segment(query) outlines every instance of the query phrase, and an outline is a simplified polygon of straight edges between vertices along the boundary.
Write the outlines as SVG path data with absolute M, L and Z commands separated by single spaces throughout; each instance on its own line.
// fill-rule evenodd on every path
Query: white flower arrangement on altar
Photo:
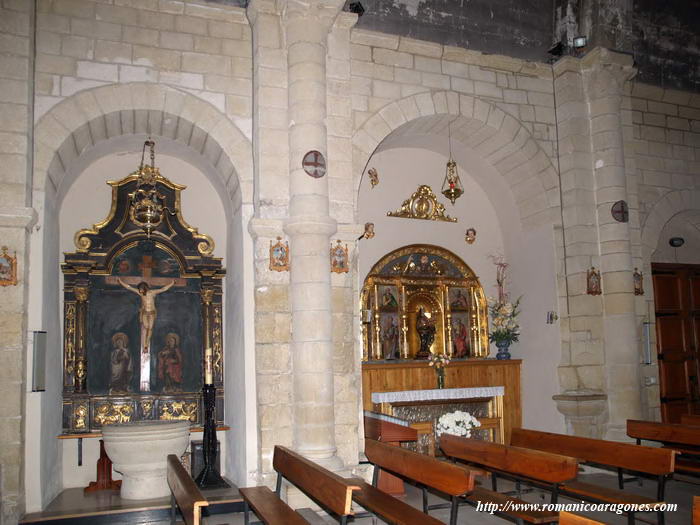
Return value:
M 461 411 L 456 411 L 444 414 L 438 419 L 438 423 L 436 429 L 436 433 L 439 437 L 442 433 L 446 433 L 469 438 L 471 435 L 471 430 L 482 425 L 480 423 L 477 419 L 467 412 Z

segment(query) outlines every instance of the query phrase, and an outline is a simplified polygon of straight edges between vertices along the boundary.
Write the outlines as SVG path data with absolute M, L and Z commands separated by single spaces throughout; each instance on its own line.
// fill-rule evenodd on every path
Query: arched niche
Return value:
M 424 244 L 403 246 L 383 256 L 372 268 L 365 279 L 361 294 L 362 314 L 363 360 L 415 359 L 421 346 L 417 326 L 421 315 L 426 316 L 435 327 L 435 337 L 429 351 L 434 354 L 445 353 L 453 358 L 484 357 L 488 355 L 488 333 L 487 304 L 484 292 L 478 277 L 464 261 L 452 252 L 439 246 Z

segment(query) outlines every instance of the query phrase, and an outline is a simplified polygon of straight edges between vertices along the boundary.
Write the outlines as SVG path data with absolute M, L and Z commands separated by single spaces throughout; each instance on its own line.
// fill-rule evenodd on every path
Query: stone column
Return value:
M 590 113 L 593 172 L 595 184 L 596 212 L 598 231 L 600 269 L 602 274 L 603 322 L 605 337 L 605 376 L 609 405 L 609 422 L 605 438 L 624 440 L 626 420 L 641 417 L 641 408 L 639 370 L 639 345 L 635 314 L 635 300 L 633 288 L 633 267 L 629 222 L 617 222 L 611 215 L 611 206 L 620 199 L 628 203 L 627 178 L 625 167 L 622 114 L 625 83 L 635 75 L 632 57 L 613 52 L 603 48 L 596 48 L 582 59 L 583 82 Z
M 28 256 L 29 247 L 28 231 L 36 220 L 36 214 L 31 207 L 31 173 L 33 72 L 33 2 L 4 2 L 0 8 L 3 31 L 2 53 L 0 57 L 0 119 L 3 129 L 3 138 L 0 150 L 0 246 L 7 246 L 9 255 L 17 257 L 17 284 L 0 288 L 0 399 L 0 525 L 15 525 L 25 509 L 24 483 L 25 435 L 25 410 L 27 334 Z
M 289 213 L 283 229 L 290 238 L 291 263 L 290 298 L 292 325 L 293 406 L 294 410 L 293 447 L 305 456 L 337 470 L 343 466 L 336 454 L 335 431 L 331 295 L 329 252 L 331 236 L 337 231 L 337 223 L 329 214 L 328 177 L 312 178 L 302 169 L 302 159 L 309 150 L 317 150 L 327 157 L 326 100 L 326 60 L 328 35 L 334 21 L 344 4 L 343 0 L 301 2 L 289 0 L 283 18 L 288 57 L 289 167 Z

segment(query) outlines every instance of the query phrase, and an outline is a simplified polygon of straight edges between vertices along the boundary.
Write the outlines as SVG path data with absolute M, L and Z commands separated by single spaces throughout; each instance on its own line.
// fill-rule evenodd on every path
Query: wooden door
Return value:
M 656 329 L 660 384 L 661 408 L 662 422 L 679 423 L 681 414 L 700 414 L 700 389 L 698 383 L 700 368 L 700 265 L 660 264 L 652 264 L 653 283 L 656 312 Z

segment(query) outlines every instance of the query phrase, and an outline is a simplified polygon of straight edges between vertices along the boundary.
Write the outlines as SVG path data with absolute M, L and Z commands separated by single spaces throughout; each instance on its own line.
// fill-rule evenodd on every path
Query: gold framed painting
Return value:
M 0 286 L 13 286 L 17 284 L 17 264 L 16 251 L 14 256 L 8 254 L 8 246 L 3 246 L 0 256 Z

